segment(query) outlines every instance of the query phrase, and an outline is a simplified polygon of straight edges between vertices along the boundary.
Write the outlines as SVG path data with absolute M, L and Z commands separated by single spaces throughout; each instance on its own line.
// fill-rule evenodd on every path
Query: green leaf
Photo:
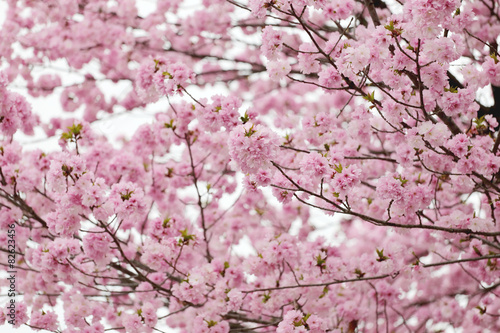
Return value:
M 174 119 L 171 119 L 169 123 L 164 123 L 164 127 L 167 128 L 171 128 L 173 130 L 177 129 L 175 128 L 177 127 L 173 125 L 174 123 Z
M 133 191 L 128 191 L 124 193 L 120 193 L 121 195 L 122 202 L 123 201 L 125 201 L 130 199 L 132 194 L 135 192 Z
M 404 185 L 409 181 L 406 179 L 404 179 L 401 175 L 397 177 L 394 177 L 394 179 L 399 180 L 401 182 L 401 186 L 404 187 Z
M 254 127 L 253 123 L 252 125 L 248 131 L 245 128 L 245 137 L 251 137 L 255 132 L 256 134 L 256 130 L 253 129 Z
M 240 120 L 244 123 L 242 124 L 246 124 L 250 119 L 246 111 L 244 115 L 245 116 L 240 117 Z
M 354 272 L 357 276 L 359 278 L 363 278 L 365 274 L 366 273 L 364 273 L 358 268 L 356 268 Z
M 319 254 L 315 257 L 316 261 L 316 266 L 320 267 L 321 269 L 326 268 L 325 262 L 326 264 L 326 258 L 322 258 L 320 254 Z
M 497 64 L 498 64 L 499 61 L 495 53 L 491 53 L 490 56 L 494 61 L 496 65 Z
M 375 103 L 375 95 L 374 97 L 375 91 L 374 92 L 373 90 L 371 94 L 366 94 L 368 95 L 363 96 L 364 99 L 369 101 L 373 103 L 374 101 Z
M 173 177 L 173 168 L 169 168 L 168 167 L 167 172 L 165 175 L 166 177 L 171 178 Z
M 388 24 L 383 27 L 391 32 L 393 32 L 395 28 L 394 25 L 394 21 L 391 20 L 389 23 L 390 24 Z
M 376 249 L 376 254 L 377 252 L 378 258 L 376 260 L 379 262 L 381 262 L 389 259 L 389 257 L 385 256 L 383 252 L 384 251 L 383 249 L 381 250 Z
M 80 137 L 81 131 L 83 127 L 83 125 L 81 124 L 73 124 L 72 126 L 68 127 L 68 131 L 61 134 L 61 139 L 68 140 L 78 140 Z
M 326 295 L 329 291 L 328 285 L 327 287 L 326 285 L 323 289 L 322 293 L 319 297 L 320 299 L 326 296 Z
M 445 92 L 458 93 L 458 88 L 456 87 L 450 86 L 450 88 L 446 88 L 445 86 L 444 90 Z
M 475 308 L 479 310 L 480 315 L 484 315 L 486 312 L 487 308 L 485 306 L 484 308 L 480 306 L 476 306 Z
M 73 170 L 73 167 L 65 165 L 64 163 L 61 167 L 64 176 L 67 177 L 70 175 Z
M 181 230 L 182 243 L 189 244 L 189 242 L 195 239 L 195 235 L 191 234 L 188 233 L 188 229 L 187 228 L 183 230 Z

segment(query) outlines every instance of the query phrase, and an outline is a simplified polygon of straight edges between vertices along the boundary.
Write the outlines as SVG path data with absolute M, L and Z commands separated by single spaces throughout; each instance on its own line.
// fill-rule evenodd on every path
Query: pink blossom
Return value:
M 333 67 L 330 67 L 330 66 L 325 68 L 319 72 L 319 78 L 318 83 L 326 88 L 339 88 L 341 85 L 342 80 L 340 75 L 337 70 Z
M 53 312 L 51 311 L 47 312 L 43 311 L 37 311 L 32 313 L 30 321 L 30 325 L 40 328 L 52 331 L 55 331 L 58 327 L 57 315 Z
M 303 158 L 300 163 L 301 167 L 301 171 L 305 174 L 316 177 L 317 176 L 323 176 L 327 172 L 328 168 L 328 160 L 317 152 L 312 152 Z
M 110 250 L 110 245 L 113 239 L 109 235 L 103 232 L 103 230 L 96 229 L 87 234 L 83 239 L 83 248 L 88 257 L 96 261 L 96 263 L 102 263 L 105 259 Z
M 332 187 L 334 192 L 343 195 L 347 194 L 349 190 L 355 186 L 359 182 L 362 171 L 360 168 L 355 165 L 350 165 L 345 168 L 339 167 L 342 168 L 341 172 L 336 173 L 332 182 L 331 181 Z
M 144 193 L 142 189 L 137 187 L 134 183 L 129 182 L 127 183 L 122 183 L 114 184 L 111 188 L 111 192 L 109 196 L 109 203 L 113 208 L 116 215 L 121 219 L 123 219 L 123 228 L 130 228 L 141 222 L 146 209 L 146 203 L 144 199 Z
M 268 26 L 262 30 L 262 43 L 261 50 L 264 56 L 269 60 L 273 60 L 278 59 L 278 55 L 282 48 L 283 40 L 283 32 L 279 30 L 274 29 Z
M 298 55 L 298 65 L 302 73 L 306 74 L 310 74 L 310 73 L 319 71 L 320 67 L 319 63 L 316 59 L 318 56 L 318 51 L 316 47 L 311 43 L 302 43 L 299 48 L 300 52 Z
M 270 78 L 274 81 L 278 81 L 284 78 L 288 75 L 291 70 L 291 66 L 290 65 L 286 60 L 281 59 L 279 60 L 271 60 L 267 63 L 266 67 Z
M 446 146 L 452 152 L 458 157 L 462 158 L 466 155 L 469 150 L 470 142 L 468 137 L 464 134 L 459 134 L 454 136 L 451 140 L 447 141 Z
M 278 136 L 268 129 L 260 125 L 247 124 L 235 127 L 230 133 L 228 142 L 229 146 L 229 154 L 238 164 L 243 172 L 248 173 L 254 173 L 263 168 L 268 168 L 270 165 L 270 161 L 274 159 L 277 155 L 279 142 Z
M 138 333 L 143 332 L 143 325 L 141 321 L 141 318 L 136 314 L 123 314 L 122 317 L 123 326 L 124 326 L 127 333 Z

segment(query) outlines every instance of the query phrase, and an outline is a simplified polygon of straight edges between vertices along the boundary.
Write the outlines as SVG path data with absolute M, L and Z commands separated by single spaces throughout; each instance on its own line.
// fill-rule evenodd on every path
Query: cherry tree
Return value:
M 149 13 L 137 10 L 144 4 L 133 0 L 9 0 L 0 38 L 0 261 L 3 273 L 2 294 L 20 295 L 3 299 L 0 323 L 56 332 L 195 332 L 500 332 L 500 225 L 500 136 L 497 131 L 500 114 L 500 68 L 498 48 L 500 4 L 497 0 L 253 0 L 153 1 Z M 96 127 L 99 122 L 139 112 L 152 112 L 154 119 L 118 141 Z M 58 140 L 58 150 L 23 145 L 30 136 Z M 56 97 L 64 113 L 49 118 L 40 101 Z

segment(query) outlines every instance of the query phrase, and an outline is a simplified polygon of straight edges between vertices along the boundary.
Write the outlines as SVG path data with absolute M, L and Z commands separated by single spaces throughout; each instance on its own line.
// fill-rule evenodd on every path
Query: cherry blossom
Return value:
M 349 1 L 334 0 L 148 1 L 139 0 L 49 1 L 6 1 L 0 46 L 0 260 L 3 268 L 1 325 L 67 333 L 142 332 L 334 332 L 500 332 L 499 316 L 500 202 L 500 56 L 497 43 L 500 27 L 498 2 L 465 0 Z

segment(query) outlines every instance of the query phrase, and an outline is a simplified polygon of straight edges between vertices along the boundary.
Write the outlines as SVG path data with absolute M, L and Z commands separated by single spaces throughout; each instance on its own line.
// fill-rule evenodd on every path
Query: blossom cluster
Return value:
M 0 309 L 0 325 L 28 326 L 32 329 L 66 333 L 102 333 L 112 330 L 128 333 L 167 332 L 170 328 L 183 332 L 417 332 L 421 331 L 500 332 L 500 265 L 500 116 L 499 7 L 494 1 L 422 0 L 392 1 L 317 0 L 181 1 L 157 1 L 145 10 L 139 0 L 60 1 L 8 1 L 0 48 L 0 229 L 16 233 L 0 232 L 0 263 L 4 271 L 15 271 L 17 297 L 14 322 L 5 306 Z M 55 102 L 64 114 L 52 117 L 43 108 L 47 101 Z M 133 130 L 120 128 L 125 117 L 133 117 Z M 11 303 L 3 295 L 0 304 Z M 2 295 L 8 290 L 4 280 Z

